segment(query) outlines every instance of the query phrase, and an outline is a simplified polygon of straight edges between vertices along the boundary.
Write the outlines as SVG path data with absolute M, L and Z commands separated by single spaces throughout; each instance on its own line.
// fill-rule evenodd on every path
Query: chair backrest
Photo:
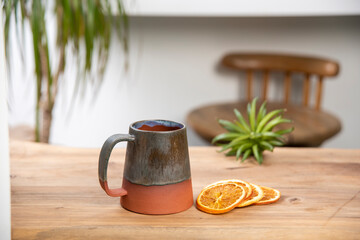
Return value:
M 314 75 L 317 76 L 317 83 L 315 101 L 315 109 L 319 110 L 321 103 L 323 79 L 325 77 L 336 76 L 339 71 L 339 65 L 336 61 L 315 57 L 279 54 L 239 53 L 231 53 L 224 56 L 222 60 L 223 65 L 232 69 L 243 71 L 246 71 L 247 79 L 247 100 L 250 101 L 253 97 L 253 75 L 255 71 L 263 71 L 263 83 L 262 96 L 263 100 L 267 100 L 268 93 L 269 77 L 270 72 L 285 72 L 284 87 L 284 103 L 288 105 L 291 92 L 291 77 L 292 73 L 304 73 L 303 98 L 302 102 L 304 106 L 308 106 L 309 102 L 310 82 L 310 76 Z

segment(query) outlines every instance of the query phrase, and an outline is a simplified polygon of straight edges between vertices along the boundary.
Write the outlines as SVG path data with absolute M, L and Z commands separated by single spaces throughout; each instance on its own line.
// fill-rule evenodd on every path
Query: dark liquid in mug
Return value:
M 179 127 L 170 127 L 161 125 L 157 125 L 153 126 L 144 125 L 137 129 L 140 129 L 138 130 L 154 131 L 171 131 L 176 130 L 181 128 Z

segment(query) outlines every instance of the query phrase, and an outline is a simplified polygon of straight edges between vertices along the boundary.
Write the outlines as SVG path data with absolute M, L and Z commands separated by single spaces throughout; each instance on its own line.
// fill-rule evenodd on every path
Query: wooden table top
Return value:
M 12 234 L 13 239 L 195 239 L 329 239 L 359 239 L 360 232 L 360 150 L 341 150 L 306 148 L 278 148 L 272 153 L 264 153 L 264 163 L 260 166 L 250 159 L 242 164 L 231 157 L 226 157 L 216 151 L 217 147 L 190 147 L 190 158 L 194 195 L 195 200 L 203 186 L 219 180 L 236 178 L 279 189 L 283 195 L 280 200 L 273 204 L 235 209 L 228 213 L 220 215 L 207 214 L 198 210 L 193 206 L 186 211 L 177 214 L 154 216 L 138 214 L 123 209 L 119 204 L 119 198 L 108 197 L 99 186 L 97 171 L 99 149 L 80 149 L 25 142 L 11 141 L 10 146 L 11 156 Z M 108 177 L 112 188 L 120 185 L 125 149 L 115 149 L 110 161 Z

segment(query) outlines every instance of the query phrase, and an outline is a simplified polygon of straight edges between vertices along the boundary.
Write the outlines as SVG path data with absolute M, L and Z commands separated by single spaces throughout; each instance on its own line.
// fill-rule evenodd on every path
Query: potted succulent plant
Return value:
M 11 30 L 22 28 L 28 23 L 30 27 L 32 35 L 32 47 L 34 59 L 35 71 L 34 80 L 36 84 L 35 135 L 35 141 L 47 142 L 49 141 L 53 110 L 57 99 L 59 82 L 64 81 L 63 74 L 67 66 L 67 58 L 74 57 L 79 59 L 77 69 L 80 77 L 76 77 L 77 87 L 83 82 L 87 82 L 96 62 L 98 77 L 94 80 L 101 84 L 102 77 L 107 63 L 110 44 L 113 31 L 115 29 L 124 50 L 126 58 L 128 46 L 128 19 L 121 0 L 112 1 L 110 0 L 58 0 L 54 1 L 38 0 L 2 0 L 5 23 L 4 28 L 5 34 L 6 55 L 9 63 L 9 57 L 11 53 L 11 48 L 16 46 L 11 45 L 9 37 Z M 56 17 L 57 31 L 56 44 L 50 44 L 48 35 L 49 25 L 46 19 L 46 15 L 51 12 L 51 7 Z M 66 49 L 72 47 L 72 56 L 66 55 Z M 116 18 L 112 15 L 115 11 L 118 13 Z M 56 45 L 56 49 L 50 49 L 51 45 Z M 75 93 L 79 92 L 75 89 Z

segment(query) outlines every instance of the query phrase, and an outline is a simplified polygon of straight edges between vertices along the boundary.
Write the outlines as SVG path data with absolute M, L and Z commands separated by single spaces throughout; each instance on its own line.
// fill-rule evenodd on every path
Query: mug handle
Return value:
M 110 136 L 105 142 L 102 147 L 99 158 L 98 171 L 98 175 L 100 184 L 103 189 L 107 194 L 108 195 L 112 197 L 118 197 L 122 196 L 127 195 L 127 191 L 123 188 L 111 189 L 109 189 L 107 181 L 107 171 L 109 159 L 112 151 L 115 145 L 120 142 L 125 141 L 134 141 L 135 137 L 131 135 L 127 134 L 117 134 Z

